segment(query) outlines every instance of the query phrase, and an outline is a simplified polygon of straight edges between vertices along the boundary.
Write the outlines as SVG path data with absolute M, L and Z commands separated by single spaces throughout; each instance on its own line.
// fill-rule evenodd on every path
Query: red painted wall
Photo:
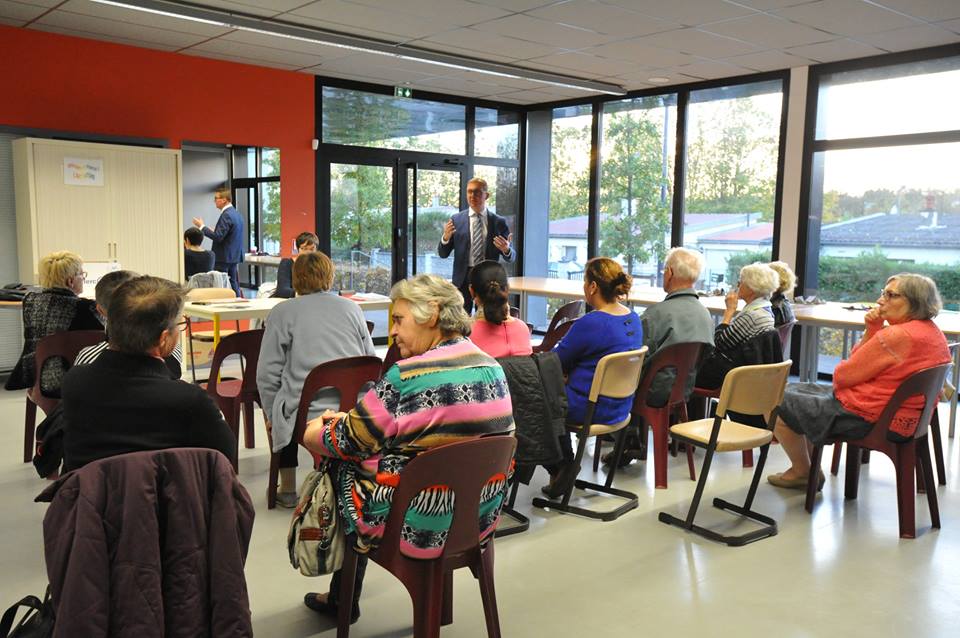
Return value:
M 310 148 L 314 132 L 314 79 L 311 75 L 145 49 L 0 25 L 0 59 L 5 60 L 3 74 L 7 90 L 0 100 L 0 125 L 167 139 L 177 149 L 184 140 L 280 148 L 281 180 L 282 248 L 288 252 L 297 233 L 315 228 L 315 152 Z

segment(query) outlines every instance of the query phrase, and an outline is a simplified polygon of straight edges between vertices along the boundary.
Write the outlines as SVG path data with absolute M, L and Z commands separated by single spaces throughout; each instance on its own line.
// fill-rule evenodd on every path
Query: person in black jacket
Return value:
M 236 459 L 237 441 L 214 402 L 202 388 L 171 378 L 163 359 L 171 353 L 178 342 L 184 321 L 182 315 L 185 293 L 179 285 L 157 277 L 143 276 L 124 283 L 116 290 L 110 304 L 109 347 L 92 364 L 73 367 L 64 377 L 62 385 L 62 406 L 66 421 L 64 444 L 64 472 L 76 469 L 94 460 L 136 451 L 184 447 L 210 448 L 221 452 L 232 461 Z
M 299 255 L 318 251 L 319 239 L 316 234 L 309 232 L 302 232 L 295 238 L 295 244 L 297 252 L 293 258 L 285 258 L 281 260 L 278 269 L 276 290 L 271 297 L 284 298 L 291 298 L 295 297 L 295 291 L 293 286 L 292 275 L 293 266 L 294 262 Z
M 201 230 L 195 227 L 190 227 L 184 233 L 184 261 L 185 267 L 184 276 L 188 281 L 193 274 L 209 272 L 213 270 L 215 258 L 213 253 L 202 248 L 202 243 L 204 236 Z

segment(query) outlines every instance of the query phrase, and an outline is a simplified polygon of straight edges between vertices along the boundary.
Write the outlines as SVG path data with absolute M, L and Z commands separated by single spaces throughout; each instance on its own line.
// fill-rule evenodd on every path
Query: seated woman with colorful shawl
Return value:
M 332 476 L 349 543 L 363 554 L 376 547 L 383 534 L 393 493 L 402 478 L 403 467 L 417 454 L 438 446 L 492 434 L 511 433 L 514 428 L 510 396 L 505 376 L 498 363 L 467 339 L 472 321 L 463 309 L 462 295 L 452 284 L 434 275 L 421 275 L 396 283 L 391 292 L 393 324 L 390 333 L 403 358 L 390 368 L 349 414 L 328 412 L 308 424 L 303 443 L 315 453 L 341 460 Z M 411 530 L 402 543 L 407 555 L 428 558 L 441 554 L 446 531 L 442 521 L 452 520 L 452 501 L 439 492 L 413 500 L 405 521 Z M 494 530 L 506 488 L 506 476 L 487 487 L 481 506 L 481 536 Z M 328 594 L 306 594 L 305 604 L 316 611 L 336 618 L 340 571 L 334 572 Z M 358 600 L 367 559 L 359 557 L 352 621 L 359 617 Z

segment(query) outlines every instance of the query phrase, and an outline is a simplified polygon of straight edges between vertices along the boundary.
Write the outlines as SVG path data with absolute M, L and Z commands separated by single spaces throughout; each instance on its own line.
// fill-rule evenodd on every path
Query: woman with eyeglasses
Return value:
M 809 445 L 822 443 L 829 437 L 839 435 L 856 439 L 867 435 L 902 382 L 920 370 L 950 362 L 945 336 L 932 320 L 943 306 L 935 283 L 929 277 L 902 272 L 888 279 L 874 308 L 865 315 L 866 329 L 860 341 L 852 350 L 849 358 L 834 368 L 833 388 L 812 383 L 793 383 L 788 385 L 778 412 L 775 434 L 792 464 L 786 471 L 770 475 L 767 480 L 774 486 L 791 489 L 806 489 L 810 465 Z M 905 401 L 890 425 L 892 433 L 906 438 L 913 436 L 923 405 L 923 397 L 915 396 Z M 818 489 L 823 488 L 824 474 L 819 472 Z
M 70 251 L 59 251 L 44 256 L 38 264 L 39 282 L 43 289 L 26 295 L 23 302 L 22 313 L 24 332 L 24 346 L 19 360 L 5 385 L 7 391 L 28 388 L 34 384 L 36 374 L 34 354 L 39 340 L 55 333 L 77 330 L 102 330 L 103 326 L 97 316 L 94 300 L 78 297 L 83 290 L 85 275 L 82 259 Z M 65 370 L 65 362 L 58 358 L 50 358 L 41 372 L 41 390 L 45 396 L 59 397 L 60 383 Z

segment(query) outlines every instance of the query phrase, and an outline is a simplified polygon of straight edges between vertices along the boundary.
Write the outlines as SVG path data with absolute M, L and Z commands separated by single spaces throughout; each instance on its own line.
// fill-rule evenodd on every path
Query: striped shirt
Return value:
M 727 354 L 733 351 L 743 343 L 763 333 L 774 329 L 774 319 L 771 307 L 771 303 L 768 299 L 758 298 L 747 304 L 742 311 L 737 314 L 729 324 L 721 324 L 716 327 L 714 336 L 716 349 L 719 353 Z
M 78 354 L 73 365 L 88 365 L 94 362 L 108 346 L 108 342 L 106 340 L 97 344 L 82 349 Z M 178 341 L 173 351 L 169 356 L 163 359 L 171 373 L 171 377 L 178 380 L 182 375 L 182 347 Z
M 348 533 L 356 532 L 361 552 L 375 546 L 382 537 L 392 498 L 404 466 L 418 453 L 441 445 L 491 434 L 513 432 L 514 426 L 509 389 L 502 369 L 496 361 L 464 337 L 443 342 L 425 353 L 396 363 L 345 418 L 335 421 L 314 420 L 308 425 L 303 444 L 314 453 L 342 460 L 333 477 L 339 505 Z M 453 498 L 445 489 L 437 488 L 420 494 L 408 508 L 401 547 L 404 554 L 418 558 L 431 558 L 440 554 L 453 514 Z M 494 529 L 505 494 L 506 480 L 504 475 L 488 484 L 482 498 L 480 527 L 482 534 Z

